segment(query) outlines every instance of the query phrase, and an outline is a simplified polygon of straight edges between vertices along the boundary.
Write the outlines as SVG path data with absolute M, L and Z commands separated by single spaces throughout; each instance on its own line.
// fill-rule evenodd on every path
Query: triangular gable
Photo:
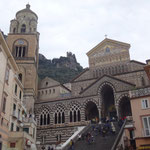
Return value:
M 40 83 L 40 87 L 38 88 L 43 88 L 48 87 L 60 85 L 61 84 L 57 81 L 49 77 L 45 77 Z
M 72 83 L 76 81 L 79 81 L 83 79 L 86 80 L 84 79 L 88 79 L 89 73 L 89 68 L 85 68 L 87 69 L 83 69 L 85 70 L 81 72 L 81 73 L 71 80 L 71 84 Z
M 125 47 L 123 48 L 128 49 L 130 48 L 130 44 L 129 44 L 122 42 L 110 39 L 106 38 L 96 46 L 90 50 L 90 51 L 86 53 L 87 55 L 88 56 L 89 56 L 94 53 L 98 50 L 106 45 L 113 44 L 117 45 L 121 47 Z
M 104 83 L 109 83 L 113 86 L 116 91 L 117 92 L 130 90 L 134 88 L 135 86 L 135 85 L 131 83 L 117 78 L 112 76 L 106 75 L 103 76 L 95 81 L 90 85 L 82 91 L 81 90 L 80 94 L 85 96 L 86 94 L 86 96 L 90 95 L 88 96 L 93 95 L 97 95 L 97 92 L 100 86 Z

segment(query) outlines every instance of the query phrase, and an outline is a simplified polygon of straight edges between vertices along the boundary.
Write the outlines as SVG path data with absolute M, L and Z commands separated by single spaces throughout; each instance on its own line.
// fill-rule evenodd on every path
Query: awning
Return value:
M 150 150 L 150 146 L 141 146 L 137 149 L 140 150 Z

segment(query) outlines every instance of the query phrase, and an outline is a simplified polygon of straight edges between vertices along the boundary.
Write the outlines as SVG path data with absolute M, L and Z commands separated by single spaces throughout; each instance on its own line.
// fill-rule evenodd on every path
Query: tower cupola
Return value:
M 11 33 L 15 34 L 13 33 L 26 34 L 37 33 L 37 26 L 38 16 L 30 9 L 30 5 L 28 4 L 27 4 L 25 9 L 21 10 L 16 13 L 16 18 L 12 20 L 11 19 L 10 32 Z

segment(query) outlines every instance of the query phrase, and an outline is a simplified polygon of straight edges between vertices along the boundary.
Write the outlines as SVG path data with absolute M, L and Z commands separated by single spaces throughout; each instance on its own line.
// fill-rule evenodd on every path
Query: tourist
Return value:
M 72 139 L 71 138 L 70 145 L 70 150 L 74 150 L 74 143 Z

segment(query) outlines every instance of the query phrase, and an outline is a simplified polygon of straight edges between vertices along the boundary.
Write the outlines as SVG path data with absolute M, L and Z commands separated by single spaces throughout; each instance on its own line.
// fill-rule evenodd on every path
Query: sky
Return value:
M 131 59 L 143 62 L 147 59 L 150 59 L 150 0 L 0 0 L 0 29 L 7 35 L 9 31 L 10 20 L 14 19 L 16 12 L 20 10 L 25 8 L 28 2 L 31 6 L 31 10 L 35 12 L 38 16 L 38 31 L 40 34 L 40 48 L 39 52 L 43 54 L 47 59 L 59 58 L 61 56 L 66 56 L 66 52 L 71 52 L 76 55 L 77 61 L 84 67 L 88 67 L 88 59 L 86 53 L 102 41 L 105 37 L 106 34 L 108 38 L 124 42 L 131 44 L 130 53 Z

